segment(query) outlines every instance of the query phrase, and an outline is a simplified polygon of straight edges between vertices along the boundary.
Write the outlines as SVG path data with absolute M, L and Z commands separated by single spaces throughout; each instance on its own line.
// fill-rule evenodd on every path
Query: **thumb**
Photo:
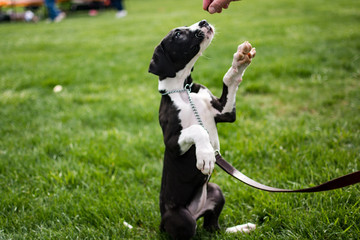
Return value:
M 203 10 L 208 10 L 209 5 L 210 5 L 213 0 L 203 0 Z
M 223 8 L 227 8 L 231 0 L 214 0 L 210 5 L 208 11 L 209 9 L 209 13 L 215 13 L 215 12 L 219 13 L 221 12 Z

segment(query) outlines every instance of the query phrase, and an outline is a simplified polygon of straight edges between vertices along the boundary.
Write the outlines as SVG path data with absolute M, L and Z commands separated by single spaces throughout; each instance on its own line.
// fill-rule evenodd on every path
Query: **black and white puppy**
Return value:
M 149 72 L 159 76 L 158 91 L 163 94 L 159 111 L 159 120 L 162 128 L 165 146 L 164 162 L 160 196 L 161 230 L 167 232 L 175 239 L 189 239 L 195 235 L 196 227 L 196 220 L 204 216 L 204 228 L 210 231 L 219 229 L 218 219 L 225 202 L 224 197 L 218 185 L 208 182 L 210 176 L 213 170 L 215 162 L 215 154 L 220 148 L 216 124 L 220 122 L 234 122 L 236 117 L 235 110 L 236 93 L 245 70 L 255 55 L 255 50 L 247 41 L 240 45 L 233 57 L 232 65 L 223 78 L 223 92 L 220 98 L 215 97 L 207 88 L 199 84 L 193 83 L 191 72 L 196 61 L 211 42 L 215 33 L 215 28 L 204 20 L 187 27 L 180 27 L 172 30 L 155 49 L 149 68 Z M 230 231 L 241 231 L 246 232 L 254 228 L 254 224 L 245 224 L 227 230 Z M 195 115 L 189 99 L 188 93 L 202 121 L 203 127 Z M 190 88 L 191 84 L 191 92 L 183 91 L 184 87 Z

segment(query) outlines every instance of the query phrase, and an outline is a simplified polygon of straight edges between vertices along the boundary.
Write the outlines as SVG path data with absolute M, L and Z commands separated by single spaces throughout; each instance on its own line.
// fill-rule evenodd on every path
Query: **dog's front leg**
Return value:
M 214 150 L 210 142 L 210 138 L 208 133 L 202 126 L 198 125 L 193 125 L 189 127 L 182 130 L 178 141 L 179 147 L 180 145 L 181 154 L 183 154 L 190 149 L 191 146 L 195 144 L 196 150 L 196 157 L 197 161 L 196 166 L 203 174 L 208 175 L 212 173 L 216 159 L 215 158 Z
M 239 85 L 242 81 L 242 77 L 244 73 L 246 68 L 248 67 L 256 53 L 255 48 L 253 48 L 249 42 L 245 42 L 238 46 L 237 52 L 233 56 L 233 60 L 232 65 L 228 71 L 225 75 L 223 79 L 223 92 L 221 98 L 219 99 L 218 110 L 220 110 L 220 114 L 218 114 L 217 118 L 217 122 L 231 121 L 235 121 L 235 103 L 236 93 Z

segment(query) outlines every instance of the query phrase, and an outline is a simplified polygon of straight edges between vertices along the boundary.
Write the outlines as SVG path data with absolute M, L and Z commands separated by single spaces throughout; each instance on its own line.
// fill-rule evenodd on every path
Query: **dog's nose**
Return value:
M 199 26 L 200 28 L 209 26 L 209 23 L 205 20 L 203 20 L 199 22 Z

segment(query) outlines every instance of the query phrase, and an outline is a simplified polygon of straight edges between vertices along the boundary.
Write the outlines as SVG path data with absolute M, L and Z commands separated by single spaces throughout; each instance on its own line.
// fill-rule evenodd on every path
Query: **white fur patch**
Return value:
M 195 220 L 202 212 L 206 203 L 207 199 L 207 186 L 205 183 L 200 191 L 198 192 L 188 207 L 187 207 L 193 217 L 194 215 Z
M 131 229 L 134 227 L 132 226 L 128 223 L 125 221 L 123 223 L 127 228 Z
M 248 224 L 239 225 L 232 227 L 226 229 L 226 233 L 235 233 L 237 232 L 248 233 L 254 230 L 255 228 L 256 230 L 256 225 L 251 223 L 246 223 Z

